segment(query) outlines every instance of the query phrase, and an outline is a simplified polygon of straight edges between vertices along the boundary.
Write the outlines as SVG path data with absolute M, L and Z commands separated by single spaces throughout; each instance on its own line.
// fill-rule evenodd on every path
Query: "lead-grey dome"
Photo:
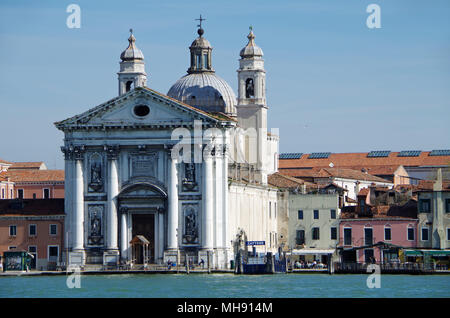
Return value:
M 240 51 L 240 56 L 243 58 L 261 57 L 263 56 L 263 52 L 261 48 L 254 43 L 255 36 L 252 30 L 253 29 L 250 29 L 250 33 L 247 37 L 249 41 L 247 45 Z
M 129 43 L 129 46 L 121 53 L 120 57 L 122 61 L 137 60 L 144 60 L 144 56 L 141 50 L 134 44 L 136 40 L 132 33 L 128 39 Z
M 236 97 L 232 89 L 225 80 L 210 72 L 205 72 L 203 73 L 196 73 L 188 74 L 179 79 L 170 89 L 167 94 L 169 96 L 190 105 L 209 112 L 221 112 L 234 117 L 236 113 L 235 107 L 236 103 Z

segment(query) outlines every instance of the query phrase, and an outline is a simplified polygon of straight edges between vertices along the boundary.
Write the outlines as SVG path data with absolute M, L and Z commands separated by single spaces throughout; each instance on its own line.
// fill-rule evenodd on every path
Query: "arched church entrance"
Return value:
M 134 264 L 161 263 L 163 258 L 165 238 L 165 213 L 167 205 L 167 191 L 164 186 L 159 181 L 152 178 L 145 177 L 132 179 L 126 184 L 122 186 L 122 190 L 118 196 L 121 226 L 120 237 L 120 245 L 121 259 L 124 261 L 130 261 Z M 135 244 L 135 237 L 140 237 L 147 241 L 147 244 Z

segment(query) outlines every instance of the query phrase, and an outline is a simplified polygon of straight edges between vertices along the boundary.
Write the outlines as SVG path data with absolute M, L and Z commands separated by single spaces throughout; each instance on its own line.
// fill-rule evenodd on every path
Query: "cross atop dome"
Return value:
M 200 17 L 199 19 L 195 19 L 196 21 L 200 21 L 201 22 L 197 25 L 199 28 L 197 32 L 198 33 L 200 37 L 204 34 L 204 30 L 202 28 L 202 21 L 204 21 L 207 19 L 203 19 L 200 13 Z

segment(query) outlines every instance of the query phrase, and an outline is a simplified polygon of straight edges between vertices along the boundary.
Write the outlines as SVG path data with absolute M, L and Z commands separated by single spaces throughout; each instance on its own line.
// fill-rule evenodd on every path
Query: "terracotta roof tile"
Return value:
M 417 190 L 422 191 L 433 191 L 433 188 L 436 181 L 434 180 L 420 180 L 418 186 L 417 185 Z M 450 191 L 450 180 L 443 180 L 443 191 Z
M 9 162 L 0 158 L 0 163 L 8 164 L 12 164 L 12 162 Z
M 21 169 L 42 169 L 40 168 L 46 169 L 45 163 L 41 161 L 42 162 L 14 162 L 8 170 Z
M 423 151 L 418 157 L 398 157 L 399 152 L 391 152 L 388 157 L 369 158 L 367 157 L 368 153 L 333 153 L 326 159 L 308 159 L 308 155 L 304 155 L 299 159 L 289 159 L 279 160 L 279 168 L 296 167 L 322 168 L 329 167 L 329 163 L 333 163 L 334 167 L 364 167 L 387 166 L 398 166 L 402 165 L 406 167 L 413 166 L 439 166 L 448 165 L 450 162 L 450 156 L 429 156 L 430 151 Z
M 284 175 L 280 173 L 275 173 L 268 176 L 268 183 L 274 186 L 281 188 L 294 189 L 301 186 L 305 185 L 308 187 L 306 188 L 316 187 L 316 185 L 299 179 Z
M 10 177 L 11 181 L 16 182 L 39 182 L 64 181 L 65 175 L 63 170 L 34 170 L 21 169 L 17 170 L 8 171 L 3 174 L 7 177 Z
M 319 177 L 336 177 L 357 180 L 371 181 L 378 182 L 386 182 L 390 183 L 390 181 L 374 176 L 373 175 L 356 170 L 341 168 L 324 168 L 319 171 Z

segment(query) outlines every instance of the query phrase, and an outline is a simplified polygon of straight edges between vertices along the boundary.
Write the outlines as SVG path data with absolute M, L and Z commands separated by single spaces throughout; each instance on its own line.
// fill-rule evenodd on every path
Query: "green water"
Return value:
M 381 288 L 370 289 L 366 286 L 367 275 L 291 274 L 265 275 L 199 274 L 186 275 L 182 274 L 133 274 L 125 275 L 81 275 L 81 288 L 68 288 L 66 284 L 67 276 L 46 276 L 0 277 L 0 297 L 58 297 L 126 297 L 130 298 L 153 297 L 193 297 L 217 298 L 228 297 L 255 297 L 262 298 L 271 297 L 275 298 L 282 297 L 380 297 L 450 297 L 450 275 L 430 275 L 426 276 L 408 275 L 381 275 Z

